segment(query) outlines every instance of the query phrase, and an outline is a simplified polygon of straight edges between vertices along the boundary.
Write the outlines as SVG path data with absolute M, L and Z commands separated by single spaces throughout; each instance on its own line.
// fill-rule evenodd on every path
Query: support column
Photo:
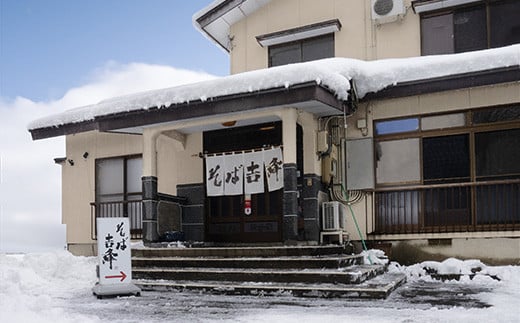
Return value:
M 320 228 L 320 221 L 319 217 L 320 213 L 319 206 L 320 208 L 320 194 L 326 196 L 326 194 L 322 188 L 321 179 L 320 175 L 310 174 L 304 174 L 303 188 L 302 192 L 303 196 L 302 211 L 303 211 L 304 223 L 305 240 L 319 242 Z
M 143 228 L 143 242 L 146 243 L 155 242 L 159 239 L 157 223 L 158 207 L 157 180 L 157 176 L 142 176 L 143 210 L 143 216 L 142 220 Z
M 143 135 L 143 172 L 142 183 L 143 205 L 143 217 L 142 221 L 143 227 L 143 243 L 157 242 L 159 238 L 157 223 L 158 188 L 157 175 L 157 159 L 156 142 L 160 132 L 147 129 L 145 129 Z
M 297 111 L 291 108 L 285 110 L 282 114 L 284 166 L 284 174 L 283 219 L 283 240 L 286 241 L 297 240 L 298 236 L 298 214 L 297 210 L 298 206 L 297 175 L 297 135 L 296 131 L 297 125 Z

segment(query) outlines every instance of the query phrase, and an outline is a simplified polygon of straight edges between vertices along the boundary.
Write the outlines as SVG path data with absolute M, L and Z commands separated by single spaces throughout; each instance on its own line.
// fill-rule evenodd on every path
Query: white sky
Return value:
M 82 86 L 69 89 L 63 97 L 54 101 L 36 102 L 20 97 L 12 101 L 0 100 L 0 252 L 29 251 L 40 251 L 61 248 L 65 246 L 65 226 L 61 224 L 61 170 L 59 165 L 54 164 L 53 158 L 65 156 L 64 137 L 33 141 L 27 129 L 27 124 L 37 118 L 80 106 L 96 103 L 103 99 L 136 92 L 179 85 L 203 80 L 214 77 L 206 73 L 196 72 L 165 66 L 140 63 L 120 64 L 116 62 L 110 62 L 93 71 L 91 79 Z

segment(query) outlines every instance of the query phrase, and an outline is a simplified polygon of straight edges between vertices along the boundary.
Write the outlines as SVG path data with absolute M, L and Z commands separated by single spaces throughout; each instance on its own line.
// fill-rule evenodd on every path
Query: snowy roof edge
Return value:
M 152 107 L 166 107 L 200 100 L 201 102 L 231 95 L 245 94 L 281 87 L 290 88 L 300 84 L 314 82 L 328 89 L 340 100 L 348 100 L 349 80 L 355 79 L 360 99 L 370 92 L 382 92 L 368 97 L 372 99 L 389 95 L 389 90 L 382 90 L 389 87 L 394 89 L 404 85 L 423 84 L 423 91 L 442 90 L 438 87 L 427 89 L 434 82 L 441 84 L 448 78 L 463 77 L 468 74 L 481 74 L 481 78 L 490 73 L 501 75 L 504 80 L 519 80 L 520 44 L 501 48 L 458 54 L 382 60 L 365 62 L 353 59 L 335 58 L 252 71 L 228 76 L 202 82 L 141 93 L 105 100 L 97 104 L 70 110 L 36 120 L 28 125 L 29 130 L 57 127 L 68 124 L 92 121 L 97 117 L 139 110 L 146 110 Z M 495 77 L 492 82 L 503 82 L 500 77 Z M 469 87 L 474 85 L 467 83 Z

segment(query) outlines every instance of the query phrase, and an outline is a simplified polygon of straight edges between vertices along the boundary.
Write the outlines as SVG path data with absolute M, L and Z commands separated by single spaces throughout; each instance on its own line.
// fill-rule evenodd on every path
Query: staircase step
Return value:
M 385 265 L 355 265 L 349 267 L 338 269 L 323 269 L 319 270 L 313 269 L 296 270 L 276 269 L 249 269 L 245 270 L 242 268 L 176 268 L 133 268 L 133 278 L 138 279 L 173 280 L 226 281 L 259 282 L 301 282 L 305 283 L 314 282 L 331 283 L 358 284 L 385 272 Z
M 338 255 L 342 254 L 346 251 L 343 246 L 332 245 L 330 246 L 287 246 L 255 247 L 213 247 L 191 248 L 142 248 L 132 249 L 132 256 L 135 257 L 223 257 L 284 257 L 309 256 Z
M 134 281 L 143 291 L 196 290 L 217 294 L 236 295 L 257 295 L 274 296 L 289 292 L 294 296 L 317 297 L 365 298 L 372 299 L 384 299 L 394 290 L 406 281 L 405 275 L 385 273 L 361 284 L 354 285 L 348 284 L 325 284 L 327 283 L 313 284 L 283 283 L 254 283 L 231 281 L 224 282 L 216 281 L 159 281 L 138 280 Z
M 214 268 L 280 268 L 284 269 L 293 268 L 312 268 L 334 268 L 345 267 L 362 263 L 364 257 L 357 255 L 344 255 L 344 256 L 296 257 L 223 257 L 132 257 L 132 263 L 134 267 L 191 267 Z

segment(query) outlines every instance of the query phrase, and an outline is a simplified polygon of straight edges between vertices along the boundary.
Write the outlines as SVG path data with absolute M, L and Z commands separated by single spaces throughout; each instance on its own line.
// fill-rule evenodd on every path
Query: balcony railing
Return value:
M 520 179 L 480 182 L 411 186 L 379 189 L 375 193 L 375 216 L 373 233 L 378 234 L 442 233 L 447 232 L 520 230 Z
M 126 200 L 124 201 L 102 202 L 94 202 L 90 203 L 91 209 L 91 217 L 92 239 L 96 240 L 96 234 L 97 230 L 96 225 L 96 218 L 117 217 L 129 217 L 131 239 L 142 239 L 142 200 Z

